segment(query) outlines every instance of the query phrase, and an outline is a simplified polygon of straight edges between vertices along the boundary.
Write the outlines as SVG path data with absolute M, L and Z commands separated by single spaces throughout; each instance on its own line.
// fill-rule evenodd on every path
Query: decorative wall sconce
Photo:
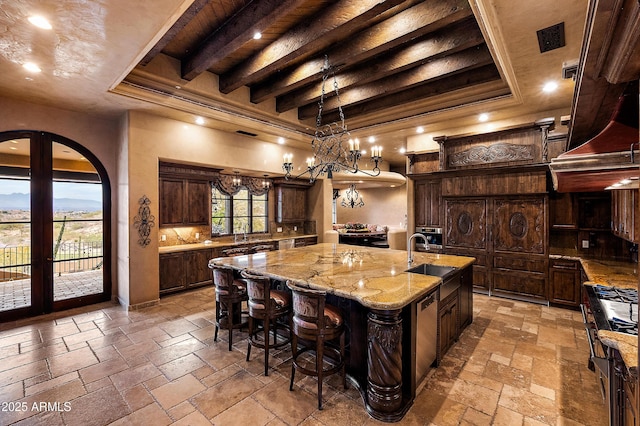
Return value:
M 140 206 L 138 213 L 134 218 L 134 226 L 137 230 L 139 235 L 138 244 L 144 248 L 150 244 L 151 240 L 149 237 L 150 235 L 151 228 L 155 226 L 155 217 L 150 214 L 150 208 L 149 206 L 151 202 L 147 196 L 143 195 L 138 202 Z

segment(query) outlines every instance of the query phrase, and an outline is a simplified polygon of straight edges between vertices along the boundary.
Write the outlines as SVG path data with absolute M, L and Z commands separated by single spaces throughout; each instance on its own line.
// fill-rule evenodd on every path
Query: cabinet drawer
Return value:
M 520 258 L 507 256 L 494 256 L 494 267 L 497 268 L 510 269 L 531 272 L 543 273 L 547 270 L 545 260 L 540 260 L 524 258 Z
M 578 261 L 570 260 L 560 260 L 552 259 L 551 262 L 551 266 L 552 268 L 561 269 L 578 270 Z
M 512 295 L 516 295 L 529 296 L 538 299 L 542 299 L 546 300 L 546 280 L 544 275 L 520 272 L 512 271 L 494 271 L 493 276 L 493 289 L 495 293 L 503 292 Z

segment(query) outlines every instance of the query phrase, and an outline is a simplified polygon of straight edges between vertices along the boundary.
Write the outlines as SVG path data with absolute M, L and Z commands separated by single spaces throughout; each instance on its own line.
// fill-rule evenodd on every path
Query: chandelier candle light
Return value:
M 333 69 L 329 64 L 328 58 L 326 55 L 322 71 L 322 87 L 318 114 L 316 120 L 316 127 L 314 136 L 311 143 L 314 156 L 306 159 L 307 169 L 295 178 L 308 173 L 312 184 L 318 177 L 326 175 L 329 180 L 333 178 L 333 172 L 347 171 L 353 173 L 361 172 L 369 176 L 376 176 L 380 174 L 379 164 L 382 160 L 382 147 L 377 146 L 371 147 L 371 161 L 375 164 L 371 171 L 360 169 L 358 163 L 362 154 L 358 138 L 352 139 L 346 127 L 343 110 L 339 100 L 338 85 Z M 324 103 L 326 81 L 330 74 L 333 78 L 333 86 L 338 105 L 340 121 L 328 124 L 322 124 L 322 114 Z M 283 157 L 283 169 L 285 173 L 285 178 L 291 178 L 293 154 L 287 153 Z

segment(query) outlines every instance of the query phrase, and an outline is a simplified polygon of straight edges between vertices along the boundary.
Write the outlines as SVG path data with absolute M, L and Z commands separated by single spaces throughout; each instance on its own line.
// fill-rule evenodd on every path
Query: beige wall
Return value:
M 391 228 L 401 228 L 405 226 L 405 216 L 407 212 L 407 185 L 394 188 L 370 188 L 356 189 L 360 192 L 365 204 L 363 207 L 358 208 L 342 207 L 340 204 L 347 189 L 340 189 L 340 196 L 337 201 L 337 223 L 356 222 L 385 225 Z
M 143 248 L 137 244 L 137 234 L 131 223 L 133 217 L 137 214 L 139 198 L 145 195 L 151 200 L 151 212 L 157 219 L 159 215 L 158 176 L 158 161 L 162 159 L 220 168 L 225 168 L 228 173 L 235 168 L 270 174 L 281 174 L 282 157 L 285 152 L 292 152 L 295 158 L 306 158 L 308 153 L 288 147 L 261 141 L 257 139 L 168 119 L 141 112 L 131 111 L 129 115 L 128 141 L 120 152 L 127 158 L 120 161 L 122 165 L 127 161 L 129 183 L 128 188 L 128 221 L 129 255 L 128 264 L 137 266 L 129 270 L 129 306 L 138 306 L 159 299 L 159 273 L 158 240 L 159 230 L 157 226 L 152 229 L 150 246 Z M 310 199 L 310 208 L 316 215 L 323 215 L 322 208 L 324 201 Z M 320 184 L 317 194 L 327 194 Z M 119 256 L 126 255 L 120 251 Z M 330 190 L 328 194 L 330 204 Z

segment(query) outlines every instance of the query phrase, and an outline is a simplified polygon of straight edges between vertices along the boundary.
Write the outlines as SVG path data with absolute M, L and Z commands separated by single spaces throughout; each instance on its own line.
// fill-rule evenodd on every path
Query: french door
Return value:
M 111 296 L 110 253 L 110 187 L 106 171 L 94 155 L 76 142 L 51 133 L 30 131 L 0 132 L 0 321 L 41 314 L 109 300 Z

